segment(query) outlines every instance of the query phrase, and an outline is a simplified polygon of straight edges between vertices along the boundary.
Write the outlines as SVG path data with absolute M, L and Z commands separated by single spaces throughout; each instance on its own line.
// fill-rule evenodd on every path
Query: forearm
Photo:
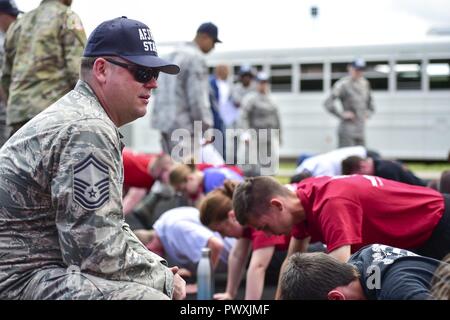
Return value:
M 260 300 L 261 298 L 264 287 L 266 268 L 262 267 L 263 266 L 259 266 L 255 268 L 250 267 L 247 272 L 246 289 L 245 296 L 245 300 Z
M 275 299 L 278 300 L 281 298 L 281 289 L 280 285 L 282 276 L 285 268 L 288 262 L 289 257 L 293 254 L 297 252 L 306 252 L 309 244 L 310 242 L 310 237 L 303 239 L 297 239 L 293 237 L 291 237 L 288 250 L 286 257 L 281 266 L 279 276 L 277 288 L 275 296 Z
M 332 114 L 339 118 L 341 118 L 341 114 L 338 111 L 334 103 L 335 98 L 333 95 L 329 97 L 325 100 L 324 106 L 327 111 Z
M 227 279 L 226 292 L 231 296 L 229 297 L 235 298 L 245 269 L 245 260 L 234 258 L 236 257 L 230 257 L 228 267 Z
M 123 201 L 123 207 L 124 215 L 126 215 L 132 211 L 136 206 L 145 196 L 147 192 L 147 190 L 142 188 L 138 188 L 132 187 L 128 192 L 124 198 Z
M 229 255 L 228 262 L 228 268 L 226 292 L 231 298 L 235 297 L 245 269 L 247 259 L 250 249 L 251 243 L 249 239 L 241 238 L 236 242 L 231 251 Z

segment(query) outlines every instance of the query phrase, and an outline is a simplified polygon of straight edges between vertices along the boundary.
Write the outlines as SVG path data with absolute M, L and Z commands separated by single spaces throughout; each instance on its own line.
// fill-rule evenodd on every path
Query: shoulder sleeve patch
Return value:
M 73 200 L 82 207 L 87 210 L 95 210 L 100 208 L 110 200 L 110 187 L 109 170 L 108 166 L 98 159 L 92 154 L 91 154 L 84 159 L 73 166 Z
M 66 23 L 66 28 L 69 30 L 75 30 L 80 31 L 84 30 L 81 20 L 77 14 L 70 10 L 69 9 Z

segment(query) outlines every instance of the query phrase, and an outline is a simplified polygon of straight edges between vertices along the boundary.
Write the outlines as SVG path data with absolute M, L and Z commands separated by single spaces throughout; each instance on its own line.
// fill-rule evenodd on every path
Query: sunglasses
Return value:
M 103 58 L 107 61 L 115 65 L 128 69 L 133 76 L 135 80 L 141 83 L 146 83 L 153 79 L 157 80 L 159 75 L 159 70 L 151 68 L 140 67 L 136 65 L 128 64 L 117 61 L 112 59 L 107 58 Z

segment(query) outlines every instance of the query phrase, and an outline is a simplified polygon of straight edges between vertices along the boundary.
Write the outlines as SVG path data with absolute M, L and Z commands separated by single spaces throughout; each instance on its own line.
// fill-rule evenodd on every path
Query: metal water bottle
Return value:
M 210 258 L 211 252 L 210 248 L 202 248 L 202 255 L 197 267 L 197 300 L 212 300 L 214 291 L 214 275 Z

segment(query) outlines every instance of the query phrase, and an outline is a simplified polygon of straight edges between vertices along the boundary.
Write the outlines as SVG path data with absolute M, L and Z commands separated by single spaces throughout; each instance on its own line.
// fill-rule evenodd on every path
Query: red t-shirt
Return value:
M 311 236 L 311 242 L 320 241 L 327 245 L 328 253 L 344 245 L 350 245 L 353 253 L 367 244 L 380 243 L 400 248 L 411 249 L 421 246 L 428 240 L 443 214 L 444 210 L 444 200 L 441 194 L 429 188 L 414 186 L 372 176 L 353 175 L 346 176 L 309 178 L 299 183 L 297 190 L 297 194 L 305 210 L 306 220 L 293 227 L 292 234 L 296 239 L 301 239 Z
M 246 227 L 244 230 L 243 237 L 252 240 L 252 246 L 253 250 L 268 247 L 275 246 L 275 250 L 281 251 L 285 251 L 288 249 L 289 243 L 291 236 L 289 235 L 275 235 L 267 236 L 263 231 L 257 230 L 251 227 Z
M 141 153 L 137 153 L 125 148 L 122 153 L 124 172 L 124 188 L 134 187 L 150 189 L 155 182 L 153 178 L 148 171 L 148 164 L 158 155 Z

